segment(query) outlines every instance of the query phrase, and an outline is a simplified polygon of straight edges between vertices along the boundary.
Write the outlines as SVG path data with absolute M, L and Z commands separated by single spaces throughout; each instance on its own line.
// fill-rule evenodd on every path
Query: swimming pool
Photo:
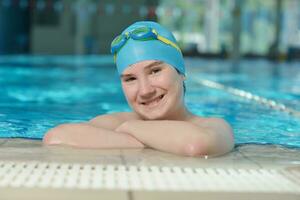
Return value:
M 110 56 L 11 56 L 7 57 L 1 56 L 0 64 L 0 138 L 13 137 L 40 139 L 49 128 L 62 123 L 73 122 L 79 122 L 90 119 L 100 114 L 130 110 L 122 93 L 118 76 Z M 300 62 L 284 63 L 274 63 L 262 60 L 244 60 L 237 64 L 233 64 L 229 61 L 219 60 L 207 60 L 191 58 L 185 58 L 188 77 L 187 84 L 186 103 L 189 109 L 196 114 L 203 116 L 223 117 L 233 125 L 237 145 L 246 144 L 274 144 L 294 148 L 300 148 L 300 118 L 244 98 L 233 95 L 222 89 L 215 89 L 196 83 L 195 78 L 209 80 L 229 86 L 251 92 L 260 96 L 277 101 L 296 111 L 300 110 Z

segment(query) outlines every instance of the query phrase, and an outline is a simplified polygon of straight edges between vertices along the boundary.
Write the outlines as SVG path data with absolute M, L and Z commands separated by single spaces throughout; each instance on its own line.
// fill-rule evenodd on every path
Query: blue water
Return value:
M 21 56 L 5 57 L 1 56 L 0 64 L 0 137 L 17 137 L 41 139 L 48 129 L 62 123 L 77 122 L 88 120 L 100 114 L 125 111 L 131 111 L 122 93 L 118 76 L 114 67 L 111 57 L 99 56 L 80 57 L 68 56 L 55 57 L 51 56 Z M 187 107 L 194 113 L 202 116 L 223 117 L 233 126 L 237 145 L 246 144 L 274 144 L 289 147 L 300 148 L 300 119 L 245 99 L 233 95 L 221 90 L 212 89 L 192 81 L 191 76 L 216 81 L 225 85 L 249 91 L 258 95 L 278 101 L 296 110 L 300 110 L 300 63 L 295 62 L 289 63 L 274 63 L 262 60 L 245 60 L 235 64 L 229 61 L 217 60 L 209 60 L 186 58 L 188 79 L 186 83 L 187 88 L 186 99 Z

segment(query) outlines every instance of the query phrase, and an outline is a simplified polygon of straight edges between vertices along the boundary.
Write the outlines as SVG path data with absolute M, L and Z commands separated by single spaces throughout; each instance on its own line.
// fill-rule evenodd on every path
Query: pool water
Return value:
M 119 79 L 110 56 L 84 56 L 80 57 L 70 56 L 11 56 L 7 57 L 1 56 L 0 64 L 0 138 L 15 137 L 41 139 L 48 129 L 62 123 L 81 122 L 92 118 L 100 114 L 125 111 L 130 111 L 122 92 Z M 194 81 L 194 77 L 214 81 L 229 86 L 245 90 L 266 98 L 282 103 L 295 110 L 300 110 L 300 62 L 282 63 L 274 63 L 262 60 L 244 60 L 239 63 L 221 60 L 207 60 L 191 58 L 186 58 L 187 74 L 186 88 L 187 86 L 186 99 L 187 106 L 193 113 L 207 117 L 223 117 L 233 126 L 237 145 L 248 144 L 273 144 L 293 148 L 300 148 L 300 118 L 231 94 L 223 90 L 214 89 L 201 85 Z

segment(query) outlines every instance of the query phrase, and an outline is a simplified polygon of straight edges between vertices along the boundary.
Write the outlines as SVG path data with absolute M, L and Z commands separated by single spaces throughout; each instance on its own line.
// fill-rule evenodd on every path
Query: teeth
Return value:
M 154 103 L 156 103 L 161 100 L 164 96 L 165 95 L 160 95 L 158 98 L 151 101 L 150 102 L 142 103 L 144 105 L 150 105 Z

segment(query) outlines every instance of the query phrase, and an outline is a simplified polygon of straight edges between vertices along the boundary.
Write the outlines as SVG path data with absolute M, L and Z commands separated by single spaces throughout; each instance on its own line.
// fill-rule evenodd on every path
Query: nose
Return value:
M 142 79 L 144 80 L 140 80 L 139 86 L 140 85 L 139 89 L 139 93 L 142 98 L 148 98 L 153 96 L 155 92 L 155 88 L 152 86 L 151 81 L 150 81 L 147 79 Z

